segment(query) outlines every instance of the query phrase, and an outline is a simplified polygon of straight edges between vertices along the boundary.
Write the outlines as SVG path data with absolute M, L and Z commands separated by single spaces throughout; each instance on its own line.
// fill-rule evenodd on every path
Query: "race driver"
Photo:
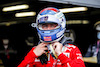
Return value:
M 52 7 L 47 7 L 40 11 L 37 17 L 36 22 L 36 27 L 38 32 L 39 38 L 40 40 L 38 45 L 32 48 L 29 52 L 25 57 L 22 62 L 17 66 L 20 67 L 85 67 L 85 65 L 82 59 L 82 55 L 80 51 L 77 46 L 74 45 L 66 42 L 67 38 L 64 35 L 64 33 L 66 29 L 66 20 L 64 15 L 59 9 Z

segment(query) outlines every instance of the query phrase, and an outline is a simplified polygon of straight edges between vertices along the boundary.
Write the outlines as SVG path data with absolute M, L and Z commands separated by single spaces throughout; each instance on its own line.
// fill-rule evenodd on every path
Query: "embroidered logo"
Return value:
M 52 40 L 51 36 L 46 36 L 48 37 L 44 37 L 44 41 L 52 41 Z

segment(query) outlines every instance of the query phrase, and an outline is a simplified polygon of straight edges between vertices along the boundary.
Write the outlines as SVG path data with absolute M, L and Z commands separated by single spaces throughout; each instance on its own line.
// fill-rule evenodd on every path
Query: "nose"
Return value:
M 48 24 L 47 29 L 47 30 L 51 30 L 52 29 L 50 24 L 49 26 Z

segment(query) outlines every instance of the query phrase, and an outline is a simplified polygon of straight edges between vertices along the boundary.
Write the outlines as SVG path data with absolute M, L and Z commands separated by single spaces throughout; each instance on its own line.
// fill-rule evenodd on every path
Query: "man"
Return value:
M 52 7 L 47 7 L 49 8 L 46 8 L 40 11 L 40 12 L 37 17 L 36 23 L 37 27 L 36 26 L 40 40 L 39 44 L 35 47 L 34 46 L 26 56 L 22 62 L 17 66 L 20 67 L 35 67 L 33 66 L 38 67 L 85 67 L 80 50 L 76 46 L 71 44 L 67 44 L 66 40 L 67 40 L 65 36 L 64 37 L 64 32 L 66 29 L 66 20 L 63 13 L 61 12 L 57 9 Z
M 95 38 L 95 43 L 89 45 L 88 49 L 84 57 L 83 58 L 84 62 L 87 62 L 88 66 L 93 66 L 100 67 L 100 21 L 99 21 L 94 24 L 94 25 L 96 40 Z

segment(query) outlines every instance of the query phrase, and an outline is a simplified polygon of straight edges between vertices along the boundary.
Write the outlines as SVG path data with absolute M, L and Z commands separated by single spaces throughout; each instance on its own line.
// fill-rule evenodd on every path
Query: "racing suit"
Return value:
M 17 66 L 20 67 L 85 67 L 84 61 L 82 59 L 82 55 L 78 47 L 72 44 L 65 44 L 62 49 L 62 53 L 59 55 L 57 59 L 53 58 L 51 54 L 48 53 L 48 59 L 47 64 L 42 64 L 38 58 L 38 55 L 37 57 L 33 51 L 35 48 L 34 46 L 25 57 L 23 61 Z

